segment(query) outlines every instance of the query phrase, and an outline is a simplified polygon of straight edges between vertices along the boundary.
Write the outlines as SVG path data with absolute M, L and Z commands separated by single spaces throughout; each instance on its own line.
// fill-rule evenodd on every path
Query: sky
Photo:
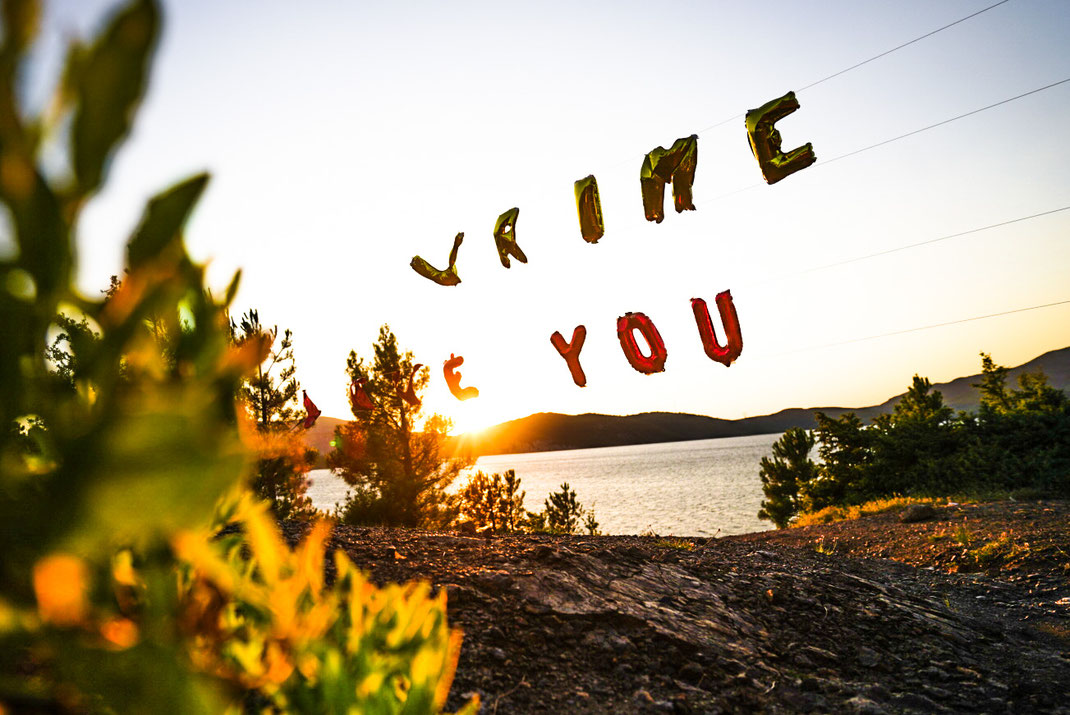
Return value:
M 739 419 L 790 407 L 871 405 L 904 391 L 915 372 L 938 382 L 980 371 L 980 350 L 1009 366 L 1070 344 L 1070 304 L 966 322 L 955 321 L 1070 300 L 1070 210 L 836 266 L 830 264 L 1070 206 L 1070 82 L 866 151 L 845 155 L 1070 77 L 1070 5 L 1063 0 L 1013 0 L 805 90 L 808 85 L 992 5 L 996 0 L 689 2 L 374 3 L 165 0 L 165 24 L 147 95 L 127 144 L 113 158 L 106 188 L 87 205 L 78 234 L 80 290 L 95 295 L 123 268 L 123 247 L 149 196 L 190 175 L 207 169 L 213 180 L 187 229 L 187 245 L 220 295 L 237 268 L 244 272 L 234 311 L 258 308 L 263 323 L 292 329 L 300 385 L 327 416 L 349 417 L 345 361 L 350 349 L 367 358 L 384 322 L 431 372 L 425 407 L 452 419 L 458 432 L 540 412 L 629 414 L 665 410 Z M 694 212 L 668 212 L 661 225 L 644 221 L 638 174 L 645 153 L 696 132 L 700 136 Z M 818 163 L 769 187 L 748 147 L 742 114 L 793 89 L 802 108 L 778 123 L 786 149 L 812 142 Z M 101 0 L 50 2 L 29 82 L 30 101 L 46 99 L 67 37 L 89 35 L 117 3 Z M 744 351 L 729 369 L 704 356 L 689 299 L 712 299 L 731 289 L 742 328 Z M 644 312 L 656 324 L 668 351 L 665 372 L 643 376 L 628 364 L 616 336 L 616 319 L 628 312 Z M 596 175 L 607 233 L 596 245 L 581 240 L 572 182 Z M 498 214 L 518 206 L 516 237 L 530 262 L 502 268 L 491 235 Z M 438 287 L 408 267 L 414 254 L 444 268 L 454 235 L 463 230 L 458 287 Z M 577 388 L 549 336 L 588 328 L 581 359 L 588 385 Z M 478 387 L 480 397 L 460 403 L 448 392 L 440 366 L 453 353 L 464 357 L 462 385 Z

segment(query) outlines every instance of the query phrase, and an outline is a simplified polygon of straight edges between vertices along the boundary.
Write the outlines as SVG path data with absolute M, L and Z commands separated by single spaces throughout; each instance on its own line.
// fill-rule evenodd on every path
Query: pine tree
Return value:
M 239 346 L 251 340 L 265 341 L 270 346 L 267 357 L 250 378 L 243 382 L 238 394 L 256 422 L 258 431 L 264 432 L 288 428 L 304 415 L 297 406 L 298 382 L 295 376 L 296 371 L 291 331 L 287 329 L 277 347 L 278 331 L 277 325 L 267 329 L 260 322 L 257 310 L 248 310 L 236 324 L 232 319 L 231 327 L 235 342 Z
M 520 481 L 513 470 L 508 470 L 503 474 L 496 473 L 488 475 L 480 471 L 474 474 L 458 495 L 461 518 L 471 522 L 477 529 L 489 529 L 494 532 L 514 532 L 521 528 L 525 514 L 523 503 L 525 492 L 519 491 Z
M 797 427 L 786 431 L 772 447 L 773 458 L 762 457 L 759 474 L 766 499 L 762 501 L 758 517 L 773 522 L 777 528 L 785 528 L 801 507 L 800 487 L 805 492 L 818 475 L 817 465 L 808 457 L 815 444 L 813 433 Z
M 305 415 L 297 404 L 299 384 L 295 376 L 296 369 L 291 330 L 284 330 L 280 341 L 277 325 L 267 328 L 261 324 L 257 310 L 250 310 L 237 322 L 231 321 L 231 334 L 236 345 L 241 346 L 251 341 L 260 341 L 265 347 L 266 357 L 253 373 L 240 384 L 238 397 L 255 425 L 255 434 L 249 437 L 258 457 L 252 487 L 257 495 L 270 501 L 275 514 L 279 519 L 309 518 L 316 513 L 306 495 L 308 485 L 307 474 L 313 464 L 315 452 L 304 447 L 302 434 L 292 429 Z
M 548 529 L 553 532 L 571 534 L 577 530 L 581 523 L 584 513 L 583 505 L 577 501 L 576 493 L 566 482 L 561 485 L 560 491 L 550 494 L 544 503 L 544 512 Z M 597 521 L 594 526 L 597 528 Z
M 353 405 L 354 420 L 336 431 L 336 447 L 328 459 L 328 465 L 354 489 L 341 515 L 347 523 L 436 528 L 445 527 L 457 514 L 457 506 L 446 490 L 461 471 L 473 463 L 470 458 L 447 453 L 446 444 L 451 423 L 435 413 L 424 418 L 420 396 L 430 377 L 426 368 L 417 369 L 412 352 L 401 350 L 393 333 L 385 323 L 373 348 L 373 357 L 369 363 L 352 350 L 347 360 L 347 375 L 350 382 L 363 381 L 363 389 L 371 400 L 370 410 Z

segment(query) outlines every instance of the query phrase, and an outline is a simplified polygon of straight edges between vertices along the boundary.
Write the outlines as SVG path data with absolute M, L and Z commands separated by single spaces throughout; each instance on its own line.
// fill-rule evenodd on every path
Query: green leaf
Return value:
M 230 306 L 236 296 L 239 287 L 242 274 L 241 269 L 238 269 L 227 288 L 225 296 L 224 306 Z
M 142 543 L 154 536 L 206 524 L 218 498 L 238 482 L 245 468 L 245 456 L 234 427 L 220 423 L 221 408 L 208 389 L 199 390 L 187 385 L 167 388 L 119 403 L 120 414 L 95 435 L 87 435 L 84 465 L 71 465 L 78 473 L 68 475 L 82 491 L 67 539 L 69 547 L 88 549 L 112 543 Z
M 127 248 L 129 269 L 134 270 L 155 258 L 169 245 L 180 239 L 180 232 L 207 184 L 210 176 L 202 173 L 184 181 L 156 196 L 149 201 L 140 223 L 129 242 Z
M 152 643 L 143 643 L 123 651 L 111 652 L 89 647 L 72 638 L 58 639 L 57 650 L 60 671 L 97 700 L 101 712 L 136 713 L 218 713 L 224 710 L 216 686 L 206 677 L 193 673 L 183 665 L 185 655 L 176 649 Z
M 80 190 L 83 195 L 91 193 L 101 185 L 109 157 L 119 141 L 129 132 L 136 109 L 144 93 L 152 55 L 160 24 L 159 11 L 154 0 L 136 0 L 116 15 L 77 68 L 76 89 L 78 103 L 71 134 L 73 163 Z
M 4 0 L 3 7 L 4 46 L 6 52 L 18 54 L 30 45 L 36 33 L 40 14 L 40 3 L 35 0 Z

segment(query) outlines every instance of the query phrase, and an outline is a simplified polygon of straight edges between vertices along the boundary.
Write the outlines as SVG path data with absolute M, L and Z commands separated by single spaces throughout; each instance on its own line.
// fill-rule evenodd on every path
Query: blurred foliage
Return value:
M 374 357 L 369 364 L 352 350 L 346 362 L 349 381 L 366 380 L 364 387 L 374 407 L 366 410 L 353 406 L 354 420 L 336 429 L 335 448 L 326 463 L 353 488 L 340 514 L 346 524 L 441 528 L 451 523 L 457 515 L 457 505 L 447 490 L 457 476 L 474 461 L 470 457 L 448 451 L 450 422 L 435 413 L 423 418 L 420 394 L 428 383 L 428 370 L 415 364 L 412 352 L 400 350 L 396 337 L 387 324 L 383 325 L 373 349 Z M 411 376 L 412 395 L 406 394 Z
M 1020 374 L 1017 388 L 1007 385 L 1007 370 L 982 352 L 982 381 L 975 385 L 982 395 L 977 413 L 953 412 L 927 379 L 915 376 L 906 393 L 890 413 L 878 415 L 866 426 L 851 412 L 834 419 L 819 412 L 813 438 L 802 439 L 798 430 L 788 430 L 774 446 L 774 460 L 763 459 L 760 473 L 766 498 L 758 515 L 782 527 L 806 513 L 833 514 L 836 508 L 854 506 L 892 497 L 926 497 L 988 495 L 1012 492 L 1055 497 L 1070 497 L 1070 400 L 1064 392 L 1049 385 L 1043 372 Z M 820 462 L 810 461 L 804 446 L 816 440 Z
M 179 533 L 174 542 L 177 554 L 185 563 L 181 580 L 181 628 L 187 633 L 190 658 L 197 668 L 223 679 L 237 689 L 254 690 L 272 707 L 283 712 L 425 713 L 439 711 L 445 702 L 459 653 L 461 634 L 446 625 L 445 590 L 432 597 L 427 583 L 375 587 L 339 550 L 334 552 L 334 580 L 328 587 L 324 577 L 324 560 L 331 526 L 325 520 L 316 523 L 298 550 L 291 552 L 282 540 L 266 505 L 247 494 L 225 501 L 212 530 Z M 223 529 L 219 539 L 210 536 L 229 523 L 241 528 Z M 467 709 L 473 712 L 479 703 L 472 702 Z
M 41 10 L 31 0 L 5 0 L 0 55 L 0 196 L 13 249 L 0 262 L 0 412 L 0 555 L 0 712 L 216 713 L 247 704 L 289 711 L 430 712 L 442 705 L 455 663 L 459 636 L 446 628 L 444 596 L 431 597 L 426 585 L 375 587 L 337 555 L 332 587 L 323 584 L 326 525 L 317 525 L 303 547 L 291 553 L 260 506 L 244 495 L 224 502 L 221 520 L 238 522 L 240 530 L 212 539 L 211 516 L 221 497 L 240 487 L 250 462 L 240 436 L 236 395 L 243 378 L 267 355 L 263 342 L 232 343 L 226 310 L 237 289 L 237 275 L 221 302 L 204 288 L 204 269 L 189 258 L 180 234 L 209 178 L 197 175 L 153 197 L 127 245 L 127 274 L 101 299 L 86 298 L 73 289 L 74 239 L 81 208 L 106 179 L 110 159 L 130 127 L 142 96 L 160 26 L 159 7 L 150 0 L 134 0 L 118 10 L 91 44 L 72 43 L 56 99 L 42 116 L 28 117 L 18 105 L 17 85 Z M 46 143 L 67 146 L 69 171 L 47 178 L 37 159 Z

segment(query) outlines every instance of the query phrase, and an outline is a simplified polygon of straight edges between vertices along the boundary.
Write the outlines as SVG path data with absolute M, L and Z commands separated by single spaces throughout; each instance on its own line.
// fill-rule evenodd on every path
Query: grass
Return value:
M 972 540 L 972 535 L 964 520 L 963 523 L 955 527 L 954 531 L 951 537 L 958 544 L 968 547 Z
M 664 538 L 656 541 L 654 545 L 658 547 L 690 551 L 694 549 L 695 547 L 694 543 L 683 539 Z
M 860 505 L 826 507 L 818 511 L 800 514 L 791 525 L 792 527 L 826 524 L 841 521 L 855 519 L 864 516 L 900 509 L 912 504 L 929 503 L 935 503 L 940 500 L 933 498 L 899 497 L 893 497 L 870 501 Z
M 800 513 L 791 524 L 791 527 L 818 525 L 853 519 L 894 510 L 899 510 L 909 505 L 926 503 L 936 505 L 952 502 L 960 504 L 966 504 L 1008 500 L 1015 501 L 1029 500 L 1044 497 L 1045 493 L 1032 489 L 1017 489 L 1015 490 L 990 490 L 951 495 L 944 497 L 912 497 L 896 496 L 872 500 L 859 505 L 830 506 L 817 511 Z
M 1003 532 L 998 538 L 989 541 L 975 549 L 967 550 L 967 559 L 976 567 L 984 569 L 1008 563 L 1025 554 L 1030 550 L 1028 544 L 1018 544 L 1009 532 Z
M 826 545 L 823 535 L 814 545 L 815 552 L 829 556 L 835 555 L 837 548 L 836 544 Z

